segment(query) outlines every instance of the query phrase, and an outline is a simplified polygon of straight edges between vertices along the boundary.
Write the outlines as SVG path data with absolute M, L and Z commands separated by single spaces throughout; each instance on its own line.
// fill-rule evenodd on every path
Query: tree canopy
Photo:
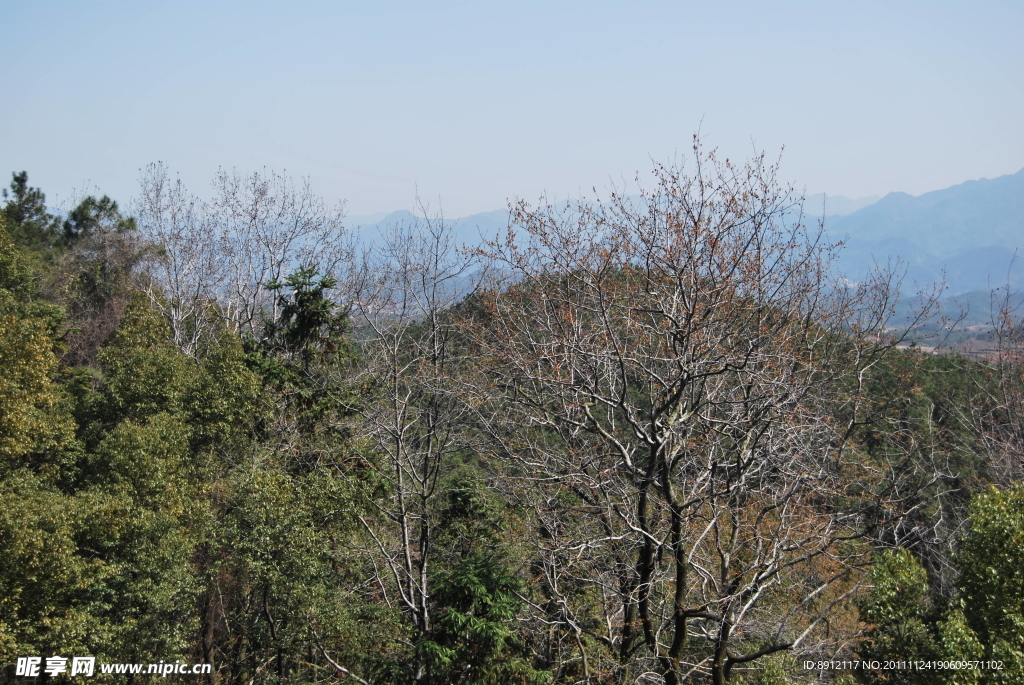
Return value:
M 1021 327 L 1009 312 L 999 320 L 999 356 L 984 360 L 898 349 L 907 332 L 890 324 L 899 286 L 889 272 L 855 285 L 834 279 L 830 266 L 838 248 L 800 221 L 800 199 L 760 157 L 743 165 L 717 159 L 696 143 L 692 169 L 658 166 L 649 191 L 556 206 L 516 204 L 506 234 L 476 246 L 459 246 L 440 217 L 392 227 L 375 244 L 356 249 L 340 212 L 283 174 L 218 174 L 210 201 L 195 196 L 161 164 L 144 169 L 140 199 L 126 209 L 105 195 L 84 197 L 66 212 L 51 211 L 25 172 L 15 173 L 0 214 L 0 556 L 0 680 L 12 681 L 18 656 L 89 655 L 101 663 L 206 663 L 210 683 L 474 683 L 1007 683 L 1020 681 L 1024 667 L 1024 492 L 1020 485 Z M 875 667 L 886 662 L 948 665 Z

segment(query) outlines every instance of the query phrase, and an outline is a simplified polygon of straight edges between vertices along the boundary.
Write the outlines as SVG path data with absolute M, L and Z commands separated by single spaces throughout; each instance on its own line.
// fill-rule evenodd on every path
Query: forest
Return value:
M 646 192 L 558 204 L 515 202 L 504 234 L 470 245 L 458 245 L 444 218 L 427 216 L 366 241 L 303 180 L 276 173 L 218 172 L 203 199 L 160 163 L 141 170 L 138 196 L 125 206 L 98 192 L 55 214 L 24 171 L 13 175 L 0 218 L 0 681 L 29 682 L 14 671 L 20 657 L 91 656 L 101 663 L 210 663 L 210 674 L 163 676 L 168 683 L 551 684 L 1024 683 L 1024 385 L 1021 321 L 994 291 L 994 355 L 929 354 L 905 345 L 935 306 L 940 289 L 919 295 L 908 320 L 898 263 L 854 284 L 833 273 L 842 245 L 827 243 L 820 223 L 763 157 L 736 164 L 696 145 L 686 165 L 655 166 Z M 152 682 L 155 676 L 97 673 L 96 682 Z M 65 672 L 38 681 L 75 681 Z

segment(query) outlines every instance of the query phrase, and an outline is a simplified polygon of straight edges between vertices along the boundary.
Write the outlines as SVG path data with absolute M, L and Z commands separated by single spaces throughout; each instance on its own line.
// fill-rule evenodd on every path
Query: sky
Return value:
M 0 173 L 25 170 L 53 205 L 98 189 L 125 204 L 137 191 L 140 168 L 162 160 L 201 196 L 220 166 L 245 173 L 267 168 L 309 178 L 315 191 L 356 215 L 412 208 L 416 197 L 451 217 L 503 208 L 509 200 L 574 197 L 650 178 L 652 163 L 687 157 L 694 133 L 726 157 L 745 158 L 760 150 L 781 159 L 781 176 L 807 192 L 859 197 L 897 191 L 918 194 L 973 179 L 1014 173 L 1024 166 L 1024 2 L 725 2 L 327 2 L 37 2 L 5 3 L 0 30 L 0 62 L 4 65 L 0 106 Z

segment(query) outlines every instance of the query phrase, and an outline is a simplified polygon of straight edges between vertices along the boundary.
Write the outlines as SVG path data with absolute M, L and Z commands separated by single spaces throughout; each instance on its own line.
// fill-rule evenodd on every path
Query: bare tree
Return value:
M 308 179 L 302 179 L 298 185 L 287 175 L 265 170 L 245 176 L 220 170 L 214 180 L 215 198 L 212 204 L 211 217 L 218 231 L 224 258 L 225 287 L 221 297 L 229 321 L 241 330 L 259 336 L 264 322 L 276 323 L 279 315 L 277 300 L 265 289 L 268 284 L 281 281 L 288 273 L 300 266 L 345 282 L 343 273 L 351 263 L 354 247 L 343 224 L 344 208 L 343 202 L 331 210 L 312 190 Z
M 392 226 L 381 246 L 366 253 L 354 297 L 352 315 L 362 359 L 362 371 L 355 383 L 366 391 L 354 408 L 361 419 L 360 427 L 382 459 L 381 473 L 387 484 L 387 497 L 374 503 L 376 515 L 360 518 L 373 543 L 366 551 L 375 568 L 378 587 L 390 605 L 402 609 L 408 617 L 417 641 L 427 638 L 434 628 L 429 574 L 434 555 L 436 508 L 435 501 L 441 494 L 438 483 L 454 454 L 467 448 L 465 426 L 469 413 L 455 381 L 460 362 L 454 341 L 457 330 L 452 320 L 452 307 L 465 296 L 472 259 L 457 254 L 450 230 L 442 219 L 426 219 L 421 222 Z M 425 660 L 417 653 L 417 662 L 410 665 L 410 676 L 418 682 L 429 677 Z
M 200 341 L 217 319 L 213 306 L 224 283 L 223 257 L 216 228 L 210 218 L 205 203 L 187 190 L 180 178 L 171 179 L 168 168 L 161 161 L 147 166 L 140 175 L 140 194 L 133 207 L 142 235 L 160 249 L 159 257 L 151 267 L 152 278 L 148 290 L 152 303 L 169 322 L 175 342 L 186 354 L 194 354 Z
M 180 178 L 171 179 L 166 165 L 157 162 L 144 169 L 140 178 L 141 192 L 134 208 L 143 235 L 163 251 L 153 270 L 151 298 L 170 323 L 177 344 L 191 355 L 199 342 L 216 324 L 224 324 L 233 330 L 259 337 L 265 324 L 278 322 L 278 301 L 267 288 L 301 266 L 345 282 L 354 251 L 351 238 L 343 224 L 343 204 L 331 209 L 312 190 L 307 178 L 298 185 L 287 175 L 266 171 L 246 176 L 220 171 L 214 179 L 214 200 L 207 202 L 188 192 Z
M 1015 307 L 1013 303 L 1015 295 L 1009 283 L 992 292 L 992 317 L 994 350 L 987 362 L 976 369 L 975 384 L 982 394 L 982 400 L 974 405 L 973 426 L 987 454 L 987 460 L 995 480 L 1005 487 L 1020 481 L 1024 474 L 1024 403 L 1024 323 L 1019 312 L 1019 304 Z
M 859 405 L 867 372 L 896 341 L 884 333 L 896 293 L 888 273 L 856 286 L 829 280 L 832 249 L 803 224 L 799 198 L 776 182 L 777 168 L 758 158 L 742 167 L 703 152 L 695 140 L 692 174 L 675 167 L 657 167 L 657 188 L 634 200 L 614 193 L 608 203 L 577 202 L 564 210 L 516 204 L 506 241 L 489 244 L 481 253 L 509 278 L 485 295 L 467 326 L 490 366 L 495 410 L 485 421 L 500 459 L 506 462 L 511 488 L 536 515 L 535 616 L 550 637 L 539 649 L 563 675 L 584 682 L 666 682 L 706 678 L 717 684 L 761 658 L 780 651 L 836 652 L 855 631 L 855 615 L 840 621 L 847 600 L 861 585 L 865 512 L 896 508 L 894 488 L 874 487 L 888 476 L 884 465 L 869 463 L 849 449 L 848 438 L 862 416 Z

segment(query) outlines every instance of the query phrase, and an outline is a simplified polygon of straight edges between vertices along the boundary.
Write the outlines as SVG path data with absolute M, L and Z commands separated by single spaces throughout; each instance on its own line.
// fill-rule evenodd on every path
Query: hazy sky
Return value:
M 543 191 L 560 198 L 649 171 L 652 162 L 689 152 L 691 136 L 699 126 L 707 144 L 731 156 L 746 157 L 755 147 L 775 155 L 784 144 L 782 175 L 808 190 L 855 197 L 901 190 L 916 194 L 972 179 L 1016 172 L 1024 163 L 1024 2 L 594 2 L 177 2 L 5 2 L 0 25 L 0 62 L 4 66 L 0 104 L 0 174 L 25 168 L 52 201 L 95 186 L 123 202 L 135 192 L 139 167 L 163 159 L 201 194 L 219 165 L 249 171 L 267 166 L 310 177 L 316 191 L 332 200 L 344 198 L 354 215 L 411 207 L 416 192 L 451 217 L 503 207 L 510 197 L 534 199 Z

